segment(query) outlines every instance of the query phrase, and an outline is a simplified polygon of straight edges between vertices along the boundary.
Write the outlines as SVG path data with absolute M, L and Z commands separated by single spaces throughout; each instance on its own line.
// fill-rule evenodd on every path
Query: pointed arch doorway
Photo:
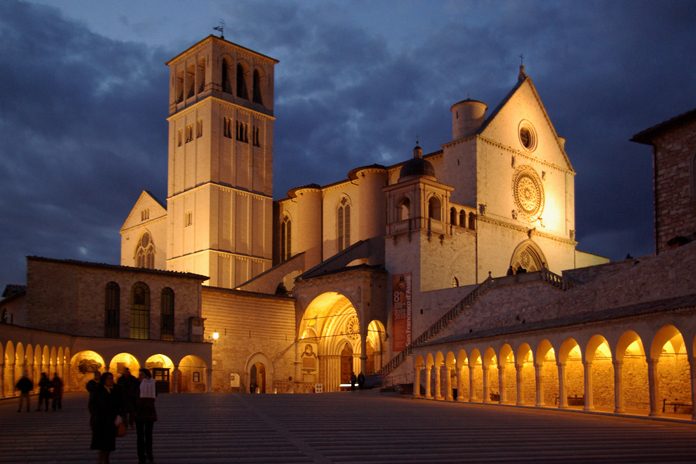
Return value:
M 341 384 L 350 383 L 351 372 L 359 374 L 362 335 L 358 311 L 346 296 L 337 292 L 325 292 L 314 298 L 305 309 L 298 331 L 297 362 L 297 377 L 308 391 L 317 384 L 321 384 L 322 390 L 328 392 L 339 391 Z
M 514 273 L 523 272 L 537 272 L 548 266 L 545 256 L 537 244 L 530 240 L 525 240 L 516 247 L 511 258 L 510 265 Z

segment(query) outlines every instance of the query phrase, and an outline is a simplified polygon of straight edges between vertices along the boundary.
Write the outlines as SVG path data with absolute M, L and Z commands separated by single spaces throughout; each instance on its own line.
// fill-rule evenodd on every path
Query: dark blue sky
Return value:
M 25 255 L 36 255 L 115 263 L 119 262 L 119 227 L 143 188 L 165 199 L 166 163 L 167 60 L 206 35 L 223 18 L 228 39 L 279 59 L 276 76 L 275 197 L 283 197 L 290 186 L 341 179 L 352 167 L 374 163 L 390 164 L 408 158 L 417 134 L 427 153 L 450 139 L 449 105 L 468 96 L 495 106 L 515 83 L 520 53 L 559 134 L 567 138 L 567 150 L 576 170 L 576 223 L 580 248 L 617 259 L 653 253 L 651 149 L 627 141 L 635 132 L 696 106 L 696 34 L 696 10 L 688 1 L 588 1 L 432 2 L 410 1 L 237 1 L 233 2 L 133 1 L 110 2 L 39 0 L 32 2 L 4 0 L 0 4 L 0 285 L 25 282 Z

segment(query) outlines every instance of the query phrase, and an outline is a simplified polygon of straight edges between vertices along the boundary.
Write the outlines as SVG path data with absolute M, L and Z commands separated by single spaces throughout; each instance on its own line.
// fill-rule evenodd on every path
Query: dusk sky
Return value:
M 616 259 L 653 253 L 651 148 L 628 141 L 637 132 L 696 106 L 696 9 L 691 1 L 330 1 L 115 1 L 1 0 L 0 13 L 0 285 L 26 282 L 26 255 L 119 263 L 119 228 L 143 188 L 166 201 L 168 72 L 164 62 L 211 33 L 222 19 L 227 39 L 277 59 L 275 89 L 274 196 L 281 199 L 292 186 L 341 180 L 352 167 L 376 163 L 387 165 L 408 159 L 417 136 L 427 154 L 450 140 L 450 104 L 468 97 L 485 101 L 492 110 L 515 84 L 521 54 L 559 135 L 567 138 L 566 149 L 576 171 L 576 223 L 579 248 Z

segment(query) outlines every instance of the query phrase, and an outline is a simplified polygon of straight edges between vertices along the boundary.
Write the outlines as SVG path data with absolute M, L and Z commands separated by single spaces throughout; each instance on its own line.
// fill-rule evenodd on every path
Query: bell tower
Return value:
M 169 95 L 167 230 L 167 269 L 210 276 L 207 285 L 233 288 L 270 268 L 272 263 L 272 182 L 274 71 L 277 60 L 228 41 L 211 35 L 200 41 L 166 63 L 170 70 Z

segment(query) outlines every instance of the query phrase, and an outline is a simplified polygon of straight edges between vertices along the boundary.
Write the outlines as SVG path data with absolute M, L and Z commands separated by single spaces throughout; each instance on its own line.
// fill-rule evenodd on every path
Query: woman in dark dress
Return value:
M 90 405 L 92 432 L 91 449 L 98 450 L 98 463 L 103 464 L 109 464 L 109 454 L 115 449 L 116 429 L 116 417 L 121 415 L 122 406 L 120 393 L 113 380 L 113 374 L 106 372 L 101 375 L 99 383 L 91 396 Z

